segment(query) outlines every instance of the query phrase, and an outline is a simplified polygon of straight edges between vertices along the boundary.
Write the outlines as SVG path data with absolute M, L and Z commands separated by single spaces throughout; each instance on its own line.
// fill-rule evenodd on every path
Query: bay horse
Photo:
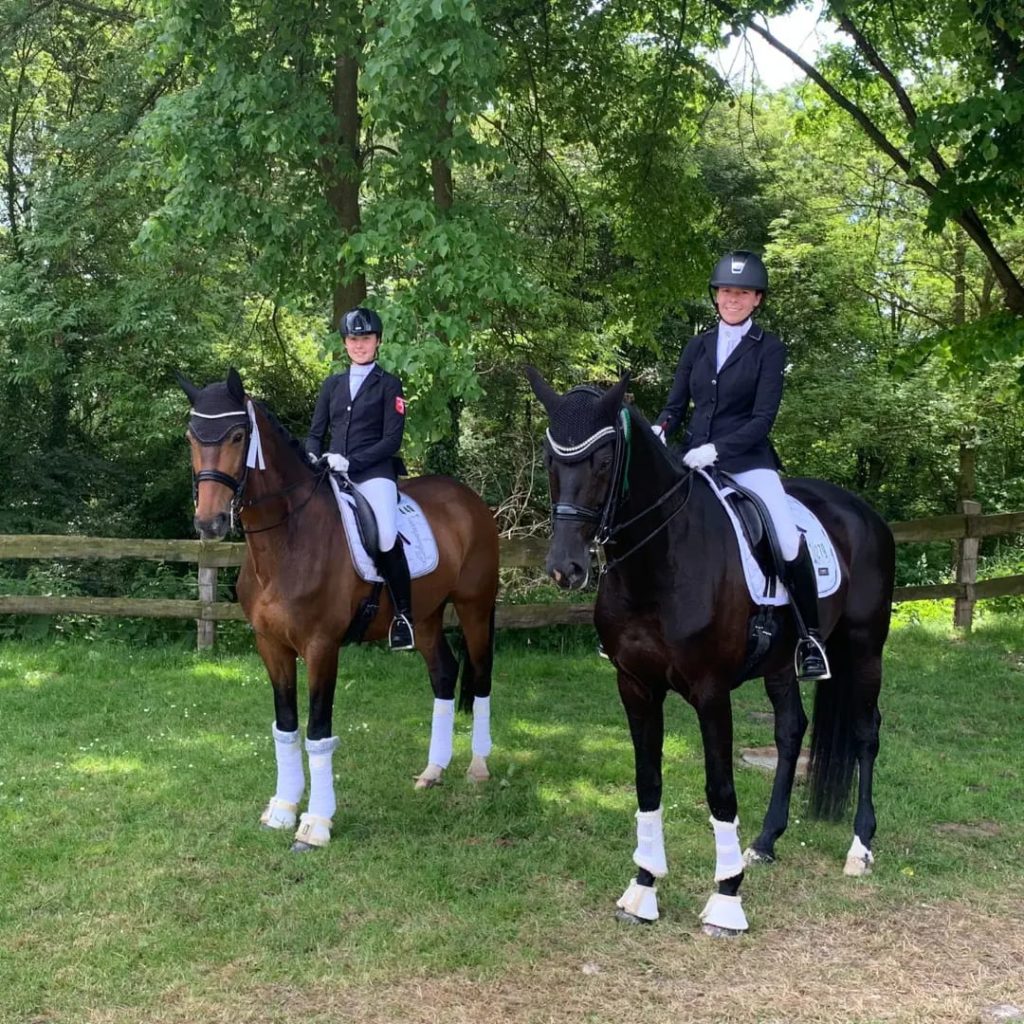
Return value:
M 264 827 L 291 830 L 305 786 L 297 705 L 297 658 L 307 665 L 309 707 L 305 742 L 310 774 L 308 810 L 301 815 L 292 850 L 303 851 L 328 844 L 336 807 L 330 758 L 339 741 L 333 732 L 332 718 L 340 647 L 374 586 L 357 575 L 326 469 L 312 466 L 301 446 L 262 403 L 249 399 L 238 372 L 231 368 L 225 381 L 198 388 L 180 373 L 177 380 L 192 403 L 188 431 L 194 480 L 195 528 L 202 540 L 223 540 L 237 516 L 246 540 L 246 556 L 237 581 L 238 600 L 251 626 L 273 689 L 275 716 L 272 728 L 277 760 L 277 787 L 260 819 Z M 472 757 L 467 777 L 480 783 L 488 778 L 487 757 L 491 750 L 489 718 L 499 554 L 498 531 L 491 511 L 475 492 L 449 477 L 429 476 L 408 480 L 401 489 L 423 509 L 438 545 L 438 567 L 412 582 L 416 648 L 425 660 L 435 698 L 427 768 L 416 777 L 417 789 L 438 784 L 451 756 L 458 663 L 443 633 L 443 617 L 447 603 L 453 603 L 465 638 L 460 707 L 473 712 Z M 385 638 L 392 614 L 386 589 L 361 639 L 370 641 Z
M 562 588 L 582 588 L 590 576 L 590 545 L 595 542 L 601 567 L 594 618 L 602 646 L 613 664 L 634 747 L 637 814 L 636 875 L 618 902 L 618 916 L 633 923 L 657 920 L 656 880 L 667 874 L 662 825 L 663 704 L 669 689 L 681 694 L 696 710 L 704 753 L 706 792 L 716 844 L 715 889 L 700 916 L 705 932 L 716 937 L 734 936 L 749 929 L 739 893 L 746 865 L 774 860 L 776 842 L 786 829 L 797 761 L 807 724 L 794 669 L 795 624 L 789 606 L 770 609 L 764 628 L 772 640 L 763 653 L 749 643 L 751 619 L 757 612 L 746 583 L 729 515 L 705 478 L 676 463 L 637 409 L 623 403 L 629 375 L 606 391 L 582 385 L 561 396 L 530 366 L 526 374 L 550 421 L 544 446 L 552 500 L 552 535 L 545 568 Z M 870 873 L 876 820 L 872 799 L 873 770 L 878 748 L 883 647 L 888 634 L 894 579 L 895 547 L 889 526 L 861 498 L 820 480 L 787 479 L 784 488 L 813 511 L 834 543 L 842 572 L 840 589 L 821 603 L 821 621 L 833 679 L 816 683 L 808 784 L 811 814 L 836 820 L 845 812 L 855 767 L 860 770 L 854 834 L 843 871 L 851 876 Z M 741 854 L 733 773 L 731 691 L 747 679 L 762 677 L 773 708 L 778 761 L 769 805 L 760 833 Z

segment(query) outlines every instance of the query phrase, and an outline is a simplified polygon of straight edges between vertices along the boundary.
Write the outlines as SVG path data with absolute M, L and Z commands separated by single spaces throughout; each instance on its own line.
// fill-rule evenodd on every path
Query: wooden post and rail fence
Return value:
M 217 599 L 218 570 L 241 566 L 245 553 L 245 543 L 200 541 L 97 538 L 71 535 L 0 535 L 0 561 L 21 559 L 46 560 L 137 559 L 198 564 L 198 600 L 71 596 L 0 595 L 0 614 L 81 615 L 124 617 L 193 618 L 197 621 L 197 645 L 201 650 L 213 647 L 217 621 L 245 620 L 238 603 Z M 1024 574 L 977 581 L 978 544 L 981 538 L 1024 533 L 1024 512 L 981 515 L 978 502 L 962 500 L 957 513 L 890 524 L 897 543 L 922 543 L 950 540 L 957 541 L 955 558 L 956 582 L 935 585 L 899 587 L 894 594 L 896 602 L 954 598 L 954 625 L 970 630 L 974 605 L 977 600 L 1024 594 Z M 495 621 L 500 629 L 588 623 L 592 618 L 593 603 L 554 602 L 542 604 L 499 604 Z M 548 541 L 540 536 L 501 540 L 501 568 L 534 568 L 543 564 Z

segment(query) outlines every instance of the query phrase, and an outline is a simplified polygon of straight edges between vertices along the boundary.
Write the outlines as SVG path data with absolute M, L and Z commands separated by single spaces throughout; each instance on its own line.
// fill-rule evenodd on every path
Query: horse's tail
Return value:
M 847 664 L 847 659 L 835 657 L 830 647 L 829 653 L 833 678 L 816 683 L 812 721 L 812 735 L 808 776 L 809 810 L 813 818 L 837 820 L 843 817 L 848 805 L 856 760 L 855 733 L 855 689 L 850 679 L 844 678 L 843 666 Z
M 458 702 L 458 710 L 471 713 L 475 696 L 489 696 L 495 637 L 495 606 L 490 609 L 486 642 L 485 664 L 474 665 L 474 661 L 469 652 L 469 645 L 464 637 L 461 653 L 461 669 Z

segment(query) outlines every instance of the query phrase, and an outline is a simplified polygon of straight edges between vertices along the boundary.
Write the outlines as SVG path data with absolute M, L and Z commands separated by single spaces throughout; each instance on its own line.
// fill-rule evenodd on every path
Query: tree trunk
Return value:
M 439 220 L 443 220 L 449 214 L 453 204 L 453 177 L 450 159 L 444 155 L 448 148 L 447 144 L 452 136 L 451 124 L 447 116 L 448 98 L 446 92 L 442 92 L 439 98 L 438 145 L 431 160 L 432 193 L 434 202 L 439 214 Z M 430 445 L 425 457 L 424 466 L 427 472 L 458 477 L 460 467 L 459 446 L 462 402 L 451 397 L 448 402 L 449 420 L 449 431 L 444 438 Z M 450 339 L 442 337 L 444 343 L 449 344 Z
M 338 158 L 330 164 L 332 173 L 327 188 L 327 199 L 336 217 L 342 236 L 348 237 L 358 233 L 361 227 L 359 196 L 361 177 L 360 136 L 361 122 L 358 105 L 358 84 L 359 64 L 354 52 L 339 55 L 335 62 L 333 108 L 337 133 Z M 365 273 L 360 269 L 356 272 L 341 259 L 338 266 L 332 301 L 332 322 L 335 328 L 346 311 L 362 303 L 367 294 Z

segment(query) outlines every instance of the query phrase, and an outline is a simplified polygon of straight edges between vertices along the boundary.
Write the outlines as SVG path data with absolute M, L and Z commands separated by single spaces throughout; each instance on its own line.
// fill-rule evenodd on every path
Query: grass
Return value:
M 1024 625 L 1007 617 L 991 617 L 966 641 L 934 622 L 901 624 L 889 644 L 876 794 L 879 824 L 876 873 L 863 881 L 840 876 L 851 827 L 806 821 L 799 796 L 775 867 L 749 873 L 743 889 L 752 931 L 736 944 L 701 940 L 695 918 L 712 887 L 713 843 L 708 828 L 699 737 L 693 712 L 678 699 L 668 703 L 664 805 L 670 874 L 659 889 L 663 920 L 639 932 L 615 925 L 610 908 L 630 878 L 633 829 L 632 753 L 609 665 L 570 642 L 569 653 L 502 639 L 495 673 L 492 783 L 475 789 L 461 779 L 469 758 L 469 721 L 459 717 L 454 761 L 442 789 L 414 793 L 410 777 L 425 764 L 431 701 L 421 660 L 370 649 L 345 653 L 336 702 L 338 815 L 331 847 L 303 858 L 288 853 L 289 837 L 258 830 L 256 820 L 273 787 L 270 693 L 256 655 L 200 656 L 93 644 L 0 646 L 0 885 L 0 1021 L 26 1022 L 374 1020 L 603 1021 L 959 1021 L 978 1018 L 985 1005 L 1024 999 L 1018 965 L 1024 954 L 1024 886 L 1018 868 L 1024 848 L 1024 775 L 1019 752 L 1024 703 Z M 736 747 L 771 745 L 771 724 L 750 715 L 769 708 L 759 683 L 735 691 Z M 743 837 L 751 839 L 767 804 L 769 776 L 737 768 Z

